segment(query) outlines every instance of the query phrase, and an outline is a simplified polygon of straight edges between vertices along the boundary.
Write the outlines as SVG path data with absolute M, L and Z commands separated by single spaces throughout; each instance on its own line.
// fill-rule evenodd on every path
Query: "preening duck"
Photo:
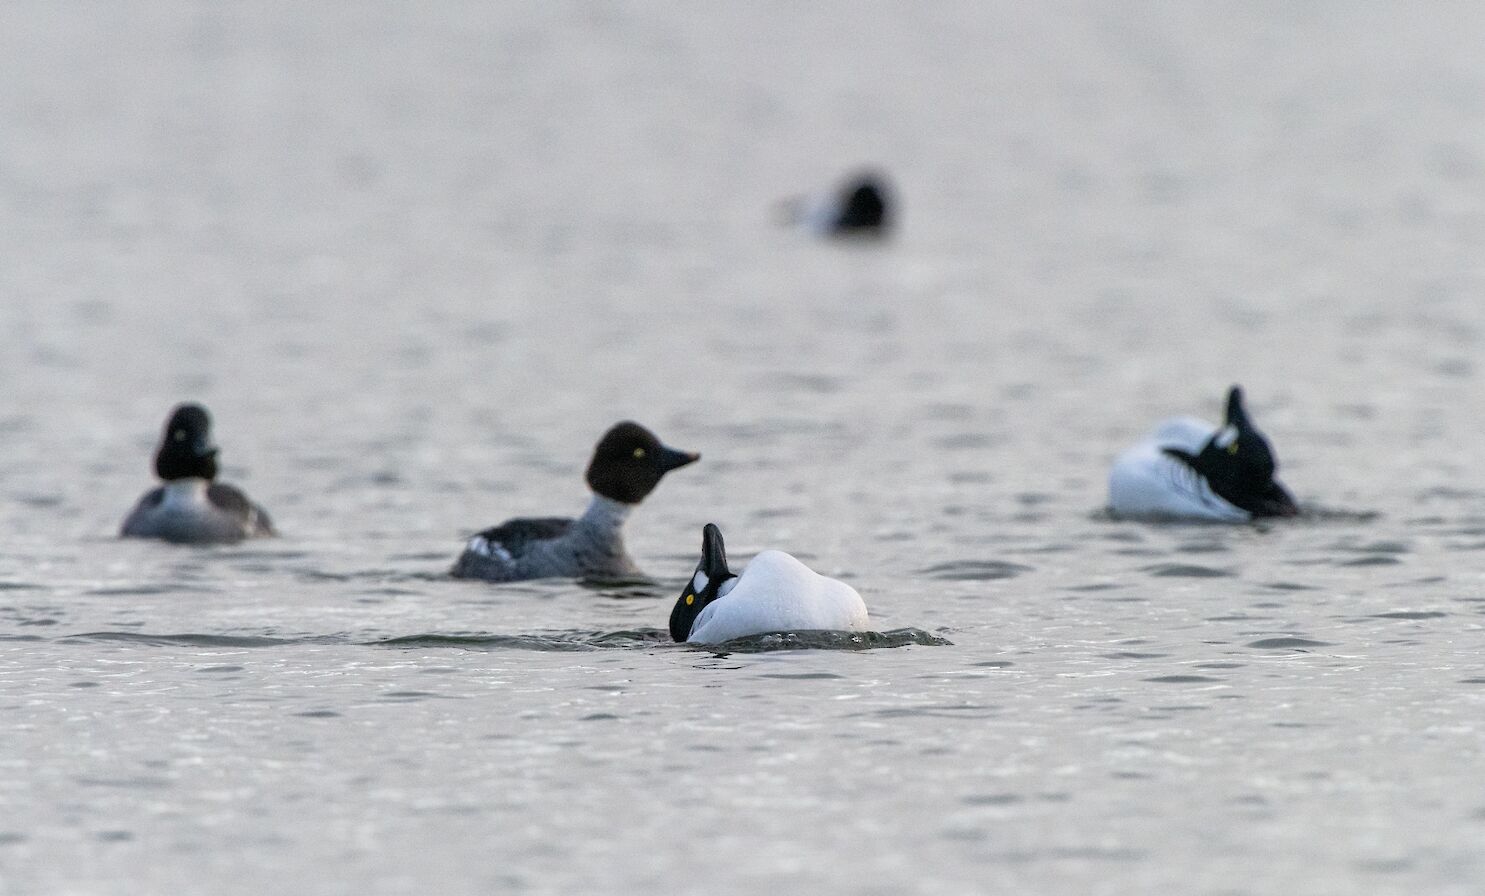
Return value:
M 1176 418 L 1162 423 L 1152 435 L 1117 457 L 1109 477 L 1109 509 L 1115 516 L 1130 518 L 1240 522 L 1256 518 L 1296 516 L 1299 511 L 1294 499 L 1275 477 L 1277 463 L 1267 439 L 1255 428 L 1244 407 L 1242 389 L 1234 385 L 1228 393 L 1225 420 L 1220 428 L 1193 418 Z
M 814 572 L 798 560 L 783 551 L 769 550 L 757 554 L 738 575 L 729 570 L 721 531 L 714 523 L 704 526 L 701 560 L 673 609 L 669 623 L 671 637 L 678 642 L 715 644 L 747 636 L 786 631 L 865 631 L 869 624 L 867 608 L 854 587 Z

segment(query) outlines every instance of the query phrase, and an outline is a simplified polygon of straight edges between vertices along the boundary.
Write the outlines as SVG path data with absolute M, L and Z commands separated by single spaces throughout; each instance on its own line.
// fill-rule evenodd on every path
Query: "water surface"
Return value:
M 0 11 L 0 217 L 7 249 L 0 276 L 0 729 L 0 893 L 555 892 L 1478 893 L 1484 884 L 1485 474 L 1476 460 L 1485 284 L 1485 15 L 1474 5 L 1425 16 L 1405 4 L 1205 7 L 1129 3 L 774 6 L 710 10 L 447 3 L 432 11 L 335 3 L 248 8 L 135 0 L 98 7 L 19 3 Z M 628 417 L 704 459 L 670 476 L 630 520 L 631 548 L 651 582 L 488 585 L 445 578 L 463 536 L 512 515 L 580 512 L 583 468 L 598 434 Z M 1240 381 L 1308 517 L 1291 523 L 1232 527 L 1127 525 L 1099 512 L 1113 455 L 1167 414 L 1216 415 L 1228 384 Z M 777 547 L 857 586 L 886 638 L 870 644 L 774 639 L 718 651 L 668 644 L 664 625 L 711 521 L 739 558 Z M 149 453 L 170 405 L 191 397 L 213 408 L 226 475 L 272 511 L 283 539 L 207 550 L 115 540 L 117 523 L 149 482 Z M 886 245 L 823 245 L 772 225 L 774 202 L 865 163 L 883 166 L 906 201 L 901 231 Z

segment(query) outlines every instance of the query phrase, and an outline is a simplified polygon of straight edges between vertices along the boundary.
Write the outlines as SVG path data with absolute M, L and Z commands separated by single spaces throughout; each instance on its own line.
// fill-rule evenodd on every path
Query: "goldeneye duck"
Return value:
M 268 514 L 234 486 L 216 482 L 218 449 L 210 440 L 210 416 L 205 408 L 195 403 L 176 406 L 167 422 L 154 461 L 154 470 L 164 484 L 147 492 L 123 522 L 120 536 L 154 538 L 180 543 L 219 543 L 275 534 Z
M 1178 418 L 1166 421 L 1149 437 L 1117 458 L 1109 476 L 1109 508 L 1115 516 L 1134 518 L 1239 522 L 1263 517 L 1292 517 L 1299 513 L 1295 500 L 1275 477 L 1277 463 L 1267 439 L 1253 425 L 1244 408 L 1242 390 L 1234 385 L 1228 393 L 1225 422 L 1220 428 L 1194 418 Z
M 672 449 L 662 444 L 648 429 L 627 420 L 612 427 L 597 444 L 585 478 L 594 495 L 585 513 L 579 518 L 515 518 L 473 536 L 451 570 L 452 576 L 502 582 L 551 577 L 615 578 L 642 574 L 625 550 L 621 529 L 628 513 L 650 493 L 666 473 L 699 460 L 700 454 Z
M 669 622 L 670 634 L 675 642 L 715 644 L 747 636 L 786 631 L 865 631 L 869 624 L 867 609 L 859 594 L 849 584 L 815 573 L 790 554 L 770 549 L 757 554 L 738 575 L 728 569 L 722 533 L 714 523 L 704 526 L 701 560 L 673 609 Z
M 847 180 L 834 193 L 791 200 L 785 203 L 785 214 L 788 220 L 813 233 L 831 236 L 883 236 L 890 230 L 892 219 L 891 191 L 883 177 L 872 172 L 863 172 Z

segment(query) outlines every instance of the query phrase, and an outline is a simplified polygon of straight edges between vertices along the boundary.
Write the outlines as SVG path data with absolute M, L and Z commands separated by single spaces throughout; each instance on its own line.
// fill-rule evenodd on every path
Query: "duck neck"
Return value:
M 579 521 L 584 526 L 600 532 L 610 532 L 617 535 L 634 506 L 595 494 Z

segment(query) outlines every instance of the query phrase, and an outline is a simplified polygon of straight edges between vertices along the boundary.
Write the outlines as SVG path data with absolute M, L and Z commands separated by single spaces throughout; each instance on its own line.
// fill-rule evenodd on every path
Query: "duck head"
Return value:
M 650 493 L 666 473 L 699 460 L 700 454 L 672 449 L 664 445 L 645 427 L 630 421 L 624 421 L 611 428 L 598 443 L 586 474 L 586 482 L 595 493 L 625 504 L 637 504 Z
M 1228 502 L 1258 517 L 1286 517 L 1298 515 L 1298 508 L 1293 498 L 1275 478 L 1277 463 L 1267 439 L 1253 425 L 1244 408 L 1241 387 L 1234 385 L 1229 391 L 1224 425 L 1208 441 L 1198 455 L 1174 448 L 1164 448 L 1165 453 L 1185 463 L 1206 479 L 1213 491 Z
M 217 448 L 210 440 L 210 416 L 205 408 L 197 404 L 178 404 L 167 421 L 154 461 L 155 471 L 161 480 L 170 481 L 191 478 L 214 479 L 217 474 Z
M 727 583 L 738 578 L 728 568 L 722 535 L 717 525 L 708 523 L 704 528 L 703 535 L 702 556 L 691 579 L 686 585 L 673 609 L 669 622 L 670 634 L 675 642 L 686 642 L 698 616 L 707 605 L 723 595 L 731 587 L 723 588 Z
M 883 231 L 889 226 L 888 213 L 887 189 L 880 177 L 870 173 L 864 173 L 854 178 L 843 186 L 840 193 L 841 210 L 833 229 L 841 234 L 878 233 Z

